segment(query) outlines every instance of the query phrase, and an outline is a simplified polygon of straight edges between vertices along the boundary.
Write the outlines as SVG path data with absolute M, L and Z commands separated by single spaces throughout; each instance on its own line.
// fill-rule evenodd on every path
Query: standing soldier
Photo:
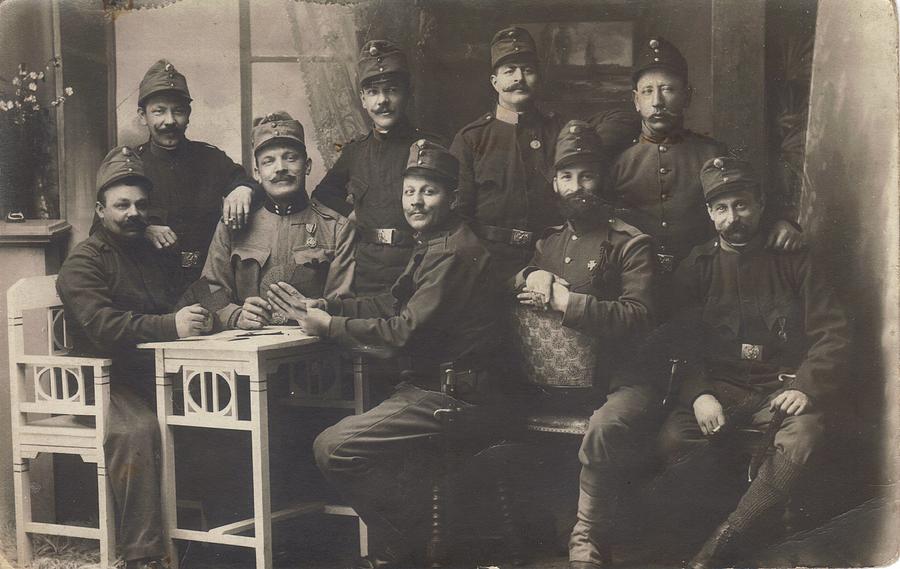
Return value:
M 364 45 L 358 61 L 358 76 L 361 104 L 373 122 L 373 128 L 344 147 L 338 160 L 318 185 L 311 196 L 346 217 L 354 210 L 357 227 L 357 240 L 355 252 L 356 269 L 353 288 L 356 294 L 370 295 L 387 291 L 401 273 L 410 257 L 414 242 L 410 228 L 403 215 L 399 192 L 410 144 L 426 135 L 409 124 L 406 112 L 411 93 L 409 68 L 406 56 L 396 45 L 386 40 L 372 40 Z
M 234 229 L 242 227 L 250 211 L 251 197 L 258 187 L 241 166 L 235 163 L 221 150 L 207 143 L 189 140 L 185 136 L 191 113 L 191 98 L 185 77 L 167 60 L 159 60 L 148 69 L 139 86 L 138 112 L 142 124 L 148 128 L 149 140 L 135 149 L 142 158 L 147 176 L 154 182 L 154 195 L 145 236 L 155 247 L 169 252 L 168 259 L 172 275 L 178 275 L 177 291 L 181 292 L 199 277 L 216 226 L 221 216 Z
M 267 282 L 287 281 L 307 296 L 329 298 L 349 293 L 353 262 L 349 260 L 334 264 L 336 252 L 340 250 L 344 256 L 351 254 L 352 231 L 346 218 L 307 198 L 306 181 L 312 162 L 307 156 L 303 126 L 286 112 L 277 112 L 255 120 L 251 138 L 256 178 L 265 191 L 264 204 L 251 214 L 249 228 L 233 234 L 222 221 L 217 228 L 203 272 L 211 296 L 220 298 L 207 307 L 215 310 L 218 328 L 256 329 L 269 324 L 285 324 L 284 314 L 273 311 L 264 298 Z
M 671 273 L 678 262 L 693 248 L 714 234 L 706 210 L 698 173 L 706 160 L 725 153 L 724 144 L 684 128 L 684 114 L 691 102 L 692 90 L 688 80 L 688 64 L 676 47 L 664 39 L 657 37 L 649 40 L 639 54 L 639 63 L 632 77 L 634 104 L 642 120 L 641 135 L 617 159 L 612 170 L 611 200 L 624 208 L 623 218 L 656 239 L 658 260 L 663 273 Z M 769 211 L 778 221 L 771 225 L 767 246 L 794 251 L 803 244 L 800 227 L 790 221 L 775 195 L 769 197 Z
M 535 43 L 528 31 L 517 26 L 498 31 L 491 41 L 492 85 L 498 94 L 498 103 L 495 109 L 462 128 L 453 141 L 450 151 L 460 160 L 459 212 L 473 223 L 473 229 L 485 241 L 494 258 L 496 275 L 501 279 L 509 278 L 526 265 L 532 255 L 537 233 L 561 221 L 554 199 L 552 187 L 554 147 L 562 123 L 553 113 L 543 114 L 536 108 L 536 94 L 541 82 Z

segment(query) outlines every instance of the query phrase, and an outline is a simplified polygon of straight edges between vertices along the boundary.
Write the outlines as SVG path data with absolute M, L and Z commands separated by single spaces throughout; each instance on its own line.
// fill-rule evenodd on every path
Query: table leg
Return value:
M 268 418 L 267 375 L 266 363 L 263 355 L 257 355 L 254 369 L 249 378 L 252 429 L 251 431 L 254 504 L 254 514 L 256 546 L 256 569 L 269 569 L 273 568 L 271 528 L 271 495 L 270 491 Z
M 161 489 L 163 529 L 167 555 L 171 569 L 178 569 L 178 553 L 174 541 L 171 537 L 173 530 L 177 529 L 177 523 L 174 440 L 172 431 L 167 421 L 167 417 L 173 413 L 173 390 L 171 377 L 165 373 L 165 357 L 157 350 L 156 357 L 156 385 L 157 411 L 160 429 L 161 455 Z

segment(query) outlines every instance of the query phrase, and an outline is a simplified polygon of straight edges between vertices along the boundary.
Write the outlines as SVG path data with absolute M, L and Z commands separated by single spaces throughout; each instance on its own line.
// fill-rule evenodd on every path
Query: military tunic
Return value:
M 579 524 L 592 519 L 591 526 L 577 526 L 570 543 L 570 561 L 599 562 L 601 557 L 594 542 L 581 536 L 590 532 L 601 516 L 613 520 L 613 507 L 607 507 L 589 516 L 581 515 L 583 511 L 595 509 L 586 496 L 616 496 L 621 488 L 612 482 L 623 478 L 619 475 L 609 475 L 633 466 L 643 454 L 639 441 L 658 423 L 659 398 L 649 385 L 630 385 L 620 371 L 642 335 L 651 328 L 655 316 L 654 287 L 656 261 L 651 238 L 616 218 L 586 230 L 578 230 L 571 222 L 548 230 L 538 243 L 534 257 L 527 267 L 517 275 L 517 285 L 523 287 L 528 274 L 537 268 L 548 271 L 570 282 L 569 302 L 563 315 L 562 325 L 601 338 L 601 352 L 597 359 L 599 383 L 606 400 L 592 414 L 578 454 L 582 467 L 580 478 Z
M 163 556 L 160 486 L 156 457 L 159 451 L 158 423 L 154 411 L 154 362 L 152 352 L 136 349 L 139 342 L 177 340 L 174 309 L 175 290 L 159 253 L 145 240 L 128 241 L 117 239 L 101 226 L 93 235 L 74 248 L 61 267 L 57 281 L 57 288 L 65 309 L 74 352 L 88 356 L 112 358 L 111 397 L 104 449 L 114 495 L 118 527 L 117 540 L 125 560 Z
M 489 287 L 489 254 L 466 224 L 457 220 L 441 231 L 421 236 L 406 269 L 388 294 L 366 298 L 348 298 L 329 301 L 328 311 L 333 314 L 328 336 L 344 345 L 402 348 L 410 354 L 416 372 L 385 401 L 362 415 L 349 416 L 321 433 L 314 442 L 314 454 L 320 470 L 365 521 L 382 546 L 400 555 L 409 549 L 408 536 L 414 532 L 415 520 L 424 514 L 431 482 L 423 460 L 410 463 L 409 458 L 434 447 L 434 439 L 444 434 L 444 425 L 433 412 L 450 407 L 468 407 L 468 403 L 438 391 L 440 364 L 447 361 L 457 371 L 467 368 L 478 370 L 478 394 L 490 400 L 497 377 L 490 374 L 490 359 L 496 350 L 496 301 Z
M 226 329 L 235 327 L 243 302 L 250 297 L 266 297 L 262 284 L 282 280 L 290 283 L 306 296 L 313 298 L 349 295 L 353 272 L 352 253 L 350 247 L 353 237 L 353 230 L 347 219 L 313 200 L 305 207 L 306 199 L 291 207 L 282 208 L 267 199 L 264 205 L 252 213 L 247 227 L 239 232 L 232 231 L 223 222 L 217 227 L 202 274 L 212 294 L 221 296 L 225 306 L 216 308 L 216 327 Z M 339 248 L 343 253 L 336 266 L 335 259 Z
M 675 256 L 668 268 L 674 268 L 674 263 L 687 256 L 691 249 L 712 236 L 713 228 L 708 216 L 699 176 L 702 165 L 708 160 L 726 153 L 724 145 L 710 138 L 685 130 L 660 142 L 652 142 L 643 136 L 617 158 L 611 170 L 610 199 L 623 209 L 616 212 L 628 222 L 656 239 L 659 254 Z
M 460 162 L 459 211 L 463 217 L 473 222 L 473 228 L 483 238 L 494 259 L 498 279 L 509 279 L 526 264 L 531 257 L 537 237 L 547 227 L 559 224 L 561 220 L 552 186 L 554 155 L 557 135 L 563 123 L 555 114 L 543 114 L 537 111 L 518 114 L 498 106 L 493 113 L 488 113 L 462 128 L 454 139 L 450 149 Z
M 336 162 L 314 190 L 312 196 L 326 206 L 346 216 L 354 210 L 358 230 L 356 250 L 356 272 L 353 286 L 355 294 L 376 294 L 386 292 L 403 271 L 411 254 L 413 243 L 411 230 L 404 217 L 401 203 L 402 181 L 410 145 L 421 137 L 435 140 L 435 136 L 423 132 L 404 122 L 387 133 L 381 133 L 373 129 L 345 146 Z
M 692 363 L 680 392 L 681 407 L 670 417 L 663 434 L 670 457 L 683 456 L 703 440 L 690 407 L 696 398 L 705 393 L 713 394 L 723 406 L 727 416 L 760 425 L 772 419 L 767 403 L 782 390 L 797 389 L 811 397 L 815 405 L 812 411 L 787 419 L 775 443 L 794 463 L 803 464 L 820 439 L 823 403 L 833 396 L 844 380 L 849 349 L 849 329 L 846 316 L 826 278 L 817 269 L 808 251 L 790 252 L 766 250 L 762 233 L 740 252 L 715 239 L 698 247 L 681 264 L 676 274 L 680 303 L 688 312 L 693 306 L 701 323 L 695 333 L 697 343 L 685 359 Z
M 239 186 L 249 186 L 257 199 L 263 192 L 259 185 L 247 175 L 242 166 L 235 163 L 221 150 L 206 143 L 184 139 L 176 149 L 170 151 L 147 142 L 134 149 L 142 158 L 145 174 L 153 183 L 148 216 L 150 224 L 169 226 L 179 238 L 174 247 L 166 251 L 166 265 L 171 278 L 176 278 L 178 294 L 199 278 L 210 243 L 222 212 L 222 199 Z M 92 232 L 96 231 L 100 223 L 95 214 Z

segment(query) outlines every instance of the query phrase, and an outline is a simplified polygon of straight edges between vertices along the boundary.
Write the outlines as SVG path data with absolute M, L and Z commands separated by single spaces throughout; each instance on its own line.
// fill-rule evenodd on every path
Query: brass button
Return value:
M 667 152 L 668 148 L 667 146 L 663 145 L 659 145 L 659 151 L 665 153 L 663 152 Z
M 666 221 L 662 221 L 661 223 L 661 227 L 666 228 L 668 225 Z
M 570 239 L 574 241 L 578 239 L 578 236 L 576 235 L 572 235 Z
M 564 262 L 564 263 L 568 264 L 572 262 L 572 258 L 570 257 L 565 257 Z
M 669 171 L 667 168 L 663 167 L 659 169 L 660 174 L 665 174 L 669 172 Z

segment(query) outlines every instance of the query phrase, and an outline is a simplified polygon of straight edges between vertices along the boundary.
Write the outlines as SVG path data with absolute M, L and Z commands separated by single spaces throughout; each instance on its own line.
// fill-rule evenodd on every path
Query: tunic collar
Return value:
M 444 239 L 450 234 L 457 230 L 463 220 L 455 214 L 451 214 L 446 223 L 442 224 L 441 227 L 418 233 L 415 234 L 416 241 L 420 244 L 425 244 L 437 240 Z
M 183 138 L 179 144 L 173 149 L 169 149 L 163 148 L 157 145 L 150 139 L 147 143 L 147 147 L 152 155 L 158 158 L 170 160 L 174 160 L 179 158 L 185 154 L 189 139 Z
M 495 110 L 495 117 L 500 121 L 508 124 L 515 125 L 522 123 L 532 122 L 536 121 L 540 113 L 536 108 L 531 108 L 528 110 L 520 112 L 513 111 L 497 104 Z
M 654 144 L 676 144 L 683 141 L 685 137 L 685 129 L 680 128 L 664 136 L 656 136 L 647 133 L 642 129 L 640 137 L 640 142 Z
M 280 205 L 273 200 L 267 195 L 264 201 L 264 208 L 271 213 L 281 216 L 285 216 L 300 212 L 306 208 L 308 204 L 308 200 L 306 196 L 305 192 L 298 192 L 292 201 L 283 206 Z
M 390 140 L 407 139 L 412 136 L 416 129 L 410 124 L 408 119 L 404 116 L 394 128 L 386 132 L 381 132 L 373 126 L 372 130 L 374 138 L 380 141 Z

